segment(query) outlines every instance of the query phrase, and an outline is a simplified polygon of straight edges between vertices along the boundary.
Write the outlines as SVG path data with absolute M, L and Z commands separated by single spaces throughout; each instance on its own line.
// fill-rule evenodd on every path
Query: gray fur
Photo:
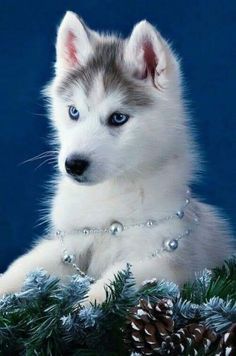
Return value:
M 78 85 L 82 86 L 87 96 L 88 96 L 93 84 L 93 80 L 99 73 L 103 73 L 103 80 L 104 88 L 106 93 L 117 90 L 124 95 L 123 104 L 132 107 L 138 107 L 149 106 L 153 103 L 150 94 L 146 93 L 142 85 L 137 80 L 133 79 L 131 75 L 123 64 L 123 40 L 118 38 L 114 39 L 107 38 L 108 37 L 98 42 L 95 47 L 94 54 L 88 61 L 86 65 L 75 70 L 67 75 L 67 76 L 62 82 L 58 89 L 59 94 L 68 97 L 70 96 L 74 85 Z

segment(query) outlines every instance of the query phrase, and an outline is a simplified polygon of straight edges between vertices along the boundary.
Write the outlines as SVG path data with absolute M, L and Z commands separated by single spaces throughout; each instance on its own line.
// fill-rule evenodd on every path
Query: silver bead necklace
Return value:
M 152 219 L 149 219 L 144 222 L 136 224 L 125 225 L 118 221 L 114 221 L 110 226 L 103 228 L 85 227 L 81 229 L 74 229 L 73 232 L 74 233 L 85 236 L 89 235 L 106 234 L 114 236 L 118 236 L 122 234 L 122 232 L 126 231 L 130 229 L 143 228 L 152 228 L 156 227 L 165 222 L 176 219 L 183 219 L 185 214 L 185 209 L 190 203 L 190 191 L 187 189 L 185 202 L 181 208 L 176 212 L 170 215 L 156 220 Z M 179 246 L 179 241 L 191 234 L 193 228 L 189 228 L 174 238 L 163 241 L 162 246 L 158 249 L 152 252 L 149 258 L 156 257 L 164 252 L 172 252 L 176 250 Z M 61 242 L 63 248 L 62 261 L 64 264 L 71 265 L 76 271 L 76 272 L 82 276 L 85 276 L 85 274 L 79 267 L 76 263 L 76 255 L 68 252 L 64 244 L 64 238 L 67 234 L 61 230 L 57 230 L 55 234 L 56 236 Z M 198 218 L 195 214 L 194 223 L 198 224 Z

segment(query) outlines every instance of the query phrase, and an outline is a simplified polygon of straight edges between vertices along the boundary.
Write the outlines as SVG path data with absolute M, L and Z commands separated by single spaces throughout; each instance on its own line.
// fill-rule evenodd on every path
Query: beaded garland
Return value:
M 115 221 L 109 226 L 104 228 L 92 228 L 86 227 L 82 229 L 77 229 L 73 232 L 83 235 L 96 234 L 109 234 L 113 236 L 119 236 L 124 231 L 134 228 L 152 228 L 160 225 L 160 224 L 173 219 L 183 219 L 185 214 L 184 210 L 190 203 L 190 191 L 187 189 L 185 202 L 181 209 L 174 213 L 166 217 L 155 220 L 153 219 L 149 219 L 142 223 L 126 225 L 122 224 L 121 222 Z M 179 246 L 179 241 L 188 236 L 192 232 L 192 228 L 188 228 L 188 229 L 174 238 L 163 241 L 162 247 L 154 251 L 149 257 L 156 257 L 164 252 L 172 252 L 176 250 Z M 72 265 L 75 269 L 81 276 L 85 276 L 85 274 L 78 266 L 75 262 L 76 260 L 76 255 L 68 252 L 64 247 L 64 236 L 67 234 L 61 230 L 57 230 L 56 235 L 60 240 L 63 246 L 63 250 L 62 263 Z M 195 216 L 194 221 L 196 223 L 198 223 L 198 218 L 199 217 Z

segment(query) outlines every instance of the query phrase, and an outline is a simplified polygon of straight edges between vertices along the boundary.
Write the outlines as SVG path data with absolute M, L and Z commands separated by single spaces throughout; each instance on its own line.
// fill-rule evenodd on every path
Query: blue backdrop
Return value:
M 65 11 L 69 9 L 80 14 L 91 27 L 98 30 L 107 29 L 115 30 L 127 35 L 135 23 L 144 18 L 155 24 L 165 37 L 173 42 L 174 47 L 181 57 L 193 119 L 198 133 L 198 139 L 206 161 L 204 176 L 195 189 L 206 201 L 222 206 L 236 228 L 236 180 L 235 157 L 236 153 L 235 140 L 235 114 L 236 18 L 236 2 L 232 0 L 225 1 L 217 0 L 198 1 L 178 0 L 90 0 L 24 1 L 0 0 L 0 98 L 1 102 L 0 109 L 1 126 L 0 133 L 0 271 L 4 270 L 11 260 L 25 251 L 33 239 L 42 233 L 44 226 L 37 226 L 41 207 L 40 200 L 46 197 L 44 186 L 52 172 L 52 167 L 45 165 L 37 169 L 38 161 L 23 165 L 18 165 L 24 160 L 49 149 L 47 144 L 48 124 L 39 91 L 52 75 L 52 63 L 54 59 L 54 44 L 57 27 Z

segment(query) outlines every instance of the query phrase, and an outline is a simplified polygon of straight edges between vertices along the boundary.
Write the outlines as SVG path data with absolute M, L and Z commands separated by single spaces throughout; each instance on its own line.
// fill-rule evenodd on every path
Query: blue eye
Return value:
M 70 118 L 73 120 L 78 120 L 80 115 L 78 110 L 73 106 L 69 106 L 69 110 L 68 110 Z
M 108 124 L 111 126 L 120 126 L 126 123 L 129 119 L 129 115 L 123 114 L 118 112 L 114 112 L 109 118 L 108 120 Z

